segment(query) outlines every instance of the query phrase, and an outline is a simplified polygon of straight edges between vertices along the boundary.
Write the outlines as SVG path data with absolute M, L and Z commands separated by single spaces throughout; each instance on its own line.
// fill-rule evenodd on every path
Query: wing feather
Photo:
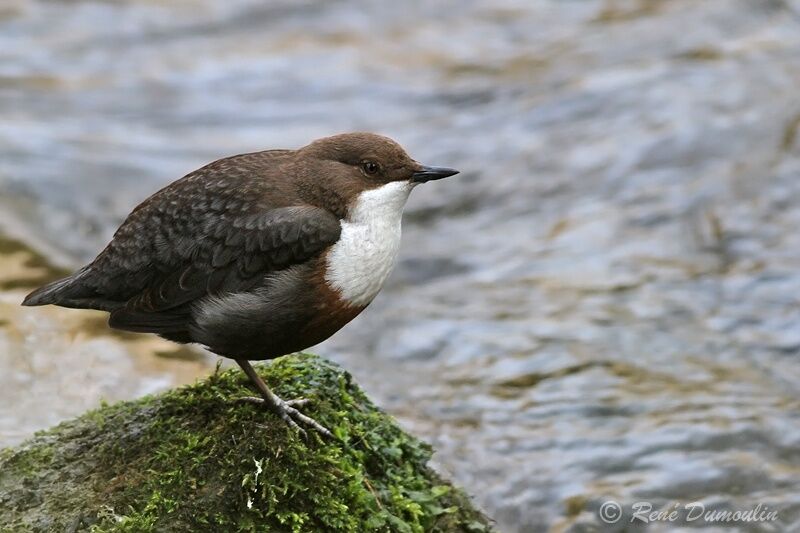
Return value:
M 306 262 L 338 240 L 341 229 L 338 219 L 327 211 L 311 206 L 294 206 L 269 210 L 258 216 L 249 216 L 245 223 L 228 222 L 230 227 L 214 233 L 198 244 L 199 253 L 184 257 L 172 258 L 164 265 L 157 265 L 159 273 L 126 301 L 124 309 L 137 312 L 158 313 L 181 307 L 206 296 L 247 291 L 260 282 L 267 274 Z M 121 312 L 115 320 L 120 325 Z M 240 235 L 236 238 L 230 238 L 234 232 Z

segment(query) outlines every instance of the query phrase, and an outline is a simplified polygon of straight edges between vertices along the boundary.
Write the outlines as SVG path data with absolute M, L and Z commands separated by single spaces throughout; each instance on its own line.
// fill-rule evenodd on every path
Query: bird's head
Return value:
M 371 133 L 346 133 L 316 140 L 298 152 L 312 161 L 318 178 L 344 195 L 350 208 L 354 209 L 360 198 L 362 207 L 367 203 L 375 209 L 387 203 L 401 211 L 412 189 L 419 184 L 448 177 L 459 173 L 453 168 L 425 166 L 412 159 L 399 144 L 387 137 Z

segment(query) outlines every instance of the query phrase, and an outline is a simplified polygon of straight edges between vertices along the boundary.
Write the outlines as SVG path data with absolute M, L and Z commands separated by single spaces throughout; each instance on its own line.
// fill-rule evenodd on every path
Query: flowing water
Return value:
M 474 495 L 503 531 L 630 529 L 631 504 L 644 501 L 661 510 L 699 500 L 709 509 L 746 511 L 760 504 L 778 512 L 776 522 L 662 522 L 649 524 L 651 532 L 698 526 L 747 531 L 800 531 L 800 3 L 792 0 L 519 0 L 448 2 L 133 0 L 109 2 L 6 0 L 0 3 L 0 224 L 7 236 L 0 243 L 0 444 L 13 444 L 40 428 L 106 400 L 132 397 L 194 379 L 214 366 L 214 358 L 144 336 L 110 334 L 97 313 L 16 307 L 27 285 L 93 258 L 128 211 L 152 191 L 216 157 L 257 149 L 299 146 L 314 138 L 350 129 L 376 131 L 397 139 L 422 163 L 459 167 L 461 176 L 417 188 L 409 204 L 400 263 L 387 288 L 359 319 L 315 350 L 341 363 L 405 426 L 435 444 L 437 464 Z M 605 525 L 597 511 L 607 499 L 619 502 L 627 514 L 615 525 Z

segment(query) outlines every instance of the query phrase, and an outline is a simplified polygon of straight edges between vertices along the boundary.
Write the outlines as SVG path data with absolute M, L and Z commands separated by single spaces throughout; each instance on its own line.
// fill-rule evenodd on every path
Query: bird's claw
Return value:
M 256 404 L 265 406 L 274 412 L 289 425 L 305 436 L 307 432 L 297 423 L 299 422 L 312 428 L 326 437 L 334 438 L 331 432 L 315 420 L 296 409 L 309 403 L 310 399 L 301 398 L 285 401 L 277 397 L 274 403 L 268 401 L 263 398 L 250 396 L 238 398 L 237 401 Z

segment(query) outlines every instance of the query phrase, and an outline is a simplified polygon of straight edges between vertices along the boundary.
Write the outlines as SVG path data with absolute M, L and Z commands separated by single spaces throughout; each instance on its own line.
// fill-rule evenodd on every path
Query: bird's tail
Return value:
M 67 277 L 50 283 L 39 288 L 28 294 L 22 303 L 23 306 L 38 306 L 52 304 L 68 307 L 88 307 L 86 300 L 90 299 L 95 294 L 83 282 L 89 271 L 88 265 Z

